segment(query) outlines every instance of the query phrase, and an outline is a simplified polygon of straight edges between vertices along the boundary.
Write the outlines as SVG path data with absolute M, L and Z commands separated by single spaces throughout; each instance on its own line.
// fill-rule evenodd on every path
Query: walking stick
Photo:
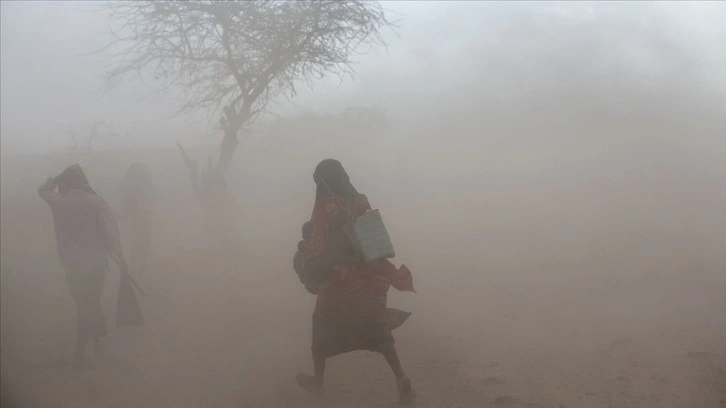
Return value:
M 127 272 L 125 275 L 131 282 L 135 288 L 139 291 L 141 295 L 145 297 L 145 294 L 141 287 L 138 285 L 131 275 Z M 110 258 L 120 267 L 120 261 L 113 254 L 109 254 Z

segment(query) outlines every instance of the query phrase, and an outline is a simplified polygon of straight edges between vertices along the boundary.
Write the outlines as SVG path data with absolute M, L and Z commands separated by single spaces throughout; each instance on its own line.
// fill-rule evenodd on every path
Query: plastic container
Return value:
M 350 237 L 360 253 L 361 257 L 365 263 L 371 263 L 383 259 L 395 257 L 395 253 L 392 242 L 384 223 L 381 215 L 378 210 L 372 210 L 354 219 L 350 227 Z

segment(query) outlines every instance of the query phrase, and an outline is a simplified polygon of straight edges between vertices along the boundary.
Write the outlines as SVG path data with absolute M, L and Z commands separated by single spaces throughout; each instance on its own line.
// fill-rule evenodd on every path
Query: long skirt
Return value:
M 101 296 L 104 285 L 107 266 L 99 266 L 90 271 L 78 274 L 68 275 L 66 277 L 72 295 L 78 307 L 78 328 L 79 334 L 87 334 L 93 337 L 104 337 L 107 333 L 106 323 L 101 304 Z
M 351 351 L 362 350 L 380 352 L 395 342 L 391 332 L 402 324 L 411 314 L 397 309 L 389 308 L 386 311 L 386 318 L 382 321 L 349 321 L 322 316 L 318 313 L 313 313 L 313 330 L 312 353 L 315 358 L 326 358 Z

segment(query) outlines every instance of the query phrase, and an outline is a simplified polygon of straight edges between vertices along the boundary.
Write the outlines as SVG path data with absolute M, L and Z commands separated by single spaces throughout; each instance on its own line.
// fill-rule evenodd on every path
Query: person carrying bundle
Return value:
M 108 255 L 114 255 L 118 261 L 122 274 L 127 274 L 128 269 L 122 248 L 118 229 L 112 212 L 107 202 L 92 189 L 80 165 L 75 164 L 65 169 L 60 175 L 50 178 L 38 188 L 38 194 L 50 207 L 52 211 L 58 253 L 70 291 L 78 307 L 77 340 L 73 357 L 74 367 L 82 367 L 87 364 L 83 357 L 89 338 L 94 339 L 94 351 L 98 359 L 101 353 L 101 338 L 108 334 L 100 300 L 104 286 L 105 276 L 108 269 Z
M 390 286 L 403 291 L 414 291 L 411 273 L 404 265 L 397 269 L 387 258 L 365 263 L 345 232 L 346 215 L 360 216 L 368 212 L 371 208 L 366 196 L 357 192 L 340 162 L 330 159 L 319 162 L 314 173 L 314 179 L 317 186 L 316 199 L 311 221 L 312 229 L 307 237 L 299 242 L 296 269 L 302 269 L 301 280 L 309 291 L 318 295 L 313 316 L 312 353 L 314 365 L 314 375 L 299 374 L 296 381 L 299 385 L 319 397 L 323 397 L 323 381 L 326 359 L 339 354 L 357 350 L 381 352 L 396 376 L 400 404 L 410 404 L 415 396 L 410 379 L 406 376 L 399 360 L 391 331 L 405 321 L 409 313 L 387 307 L 387 293 Z

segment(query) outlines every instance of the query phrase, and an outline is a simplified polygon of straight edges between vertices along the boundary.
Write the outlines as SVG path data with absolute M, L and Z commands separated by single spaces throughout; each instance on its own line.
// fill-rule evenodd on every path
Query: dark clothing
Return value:
M 130 279 L 124 276 L 120 281 L 115 323 L 115 327 L 136 327 L 144 325 L 144 321 L 140 306 Z
M 83 190 L 91 194 L 96 194 L 94 190 L 91 188 L 87 178 L 80 165 L 76 164 L 68 167 L 58 176 L 55 179 L 56 184 L 58 185 L 59 193 L 63 194 L 73 190 Z
M 52 211 L 58 252 L 72 296 L 78 307 L 78 333 L 75 358 L 81 359 L 89 337 L 93 337 L 98 348 L 98 340 L 108 334 L 101 304 L 101 296 L 108 267 L 108 254 L 114 254 L 123 259 L 118 229 L 109 206 L 90 186 L 84 173 L 79 164 L 67 167 L 59 176 L 49 180 L 38 188 L 38 193 L 43 200 L 47 202 Z
M 316 201 L 323 197 L 333 195 L 343 198 L 352 198 L 359 194 L 352 184 L 347 173 L 339 161 L 332 159 L 327 159 L 320 162 L 316 168 L 314 174 L 314 179 L 317 186 L 316 195 Z
M 352 247 L 341 227 L 347 216 L 359 217 L 371 208 L 367 198 L 355 190 L 341 164 L 334 160 L 324 160 L 316 168 L 314 178 L 318 186 L 312 218 L 312 231 L 310 236 L 299 242 L 298 249 L 305 267 L 305 279 L 313 281 L 316 285 L 317 300 L 313 320 L 313 341 L 312 350 L 315 358 L 325 358 L 355 350 L 383 351 L 394 342 L 391 330 L 401 325 L 409 313 L 387 308 L 387 295 L 390 285 L 399 290 L 414 291 L 411 273 L 404 265 L 398 268 L 386 259 L 372 264 L 365 264 Z
M 318 284 L 315 283 L 307 273 L 303 264 L 303 260 L 302 256 L 298 250 L 294 255 L 293 262 L 293 267 L 300 281 L 305 287 L 308 292 L 312 294 L 317 294 L 317 290 Z
M 105 277 L 107 271 L 105 266 L 99 266 L 90 271 L 79 273 L 66 274 L 66 279 L 69 285 L 71 293 L 78 307 L 78 331 L 80 335 L 88 335 L 94 337 L 104 337 L 107 333 L 106 324 L 100 300 L 104 285 Z
M 313 214 L 313 231 L 308 239 L 299 242 L 298 249 L 305 267 L 306 277 L 319 284 L 317 293 L 316 312 L 328 318 L 336 318 L 348 321 L 384 321 L 388 291 L 391 286 L 398 290 L 414 292 L 412 274 L 405 265 L 397 268 L 389 260 L 381 260 L 371 264 L 366 264 L 359 258 L 349 259 L 345 253 L 341 256 L 340 241 L 346 239 L 334 233 L 333 225 L 343 210 L 343 203 L 340 198 L 327 196 L 318 201 Z M 365 196 L 358 195 L 355 216 L 363 214 L 370 206 Z
M 53 185 L 45 184 L 38 189 L 39 196 L 48 203 L 52 211 L 54 222 L 57 248 L 60 260 L 67 274 L 82 273 L 107 264 L 108 253 L 118 254 L 123 253 L 117 226 L 109 206 L 101 197 L 82 188 L 76 188 L 61 194 L 53 191 Z
M 412 313 L 393 308 L 387 308 L 383 321 L 347 321 L 331 318 L 327 318 L 317 313 L 313 313 L 313 338 L 312 351 L 314 356 L 320 358 L 326 358 L 350 351 L 363 350 L 378 352 L 385 350 L 387 345 L 396 342 L 390 331 L 402 325 Z
M 314 357 L 325 358 L 352 351 L 361 350 L 380 352 L 384 349 L 386 343 L 391 343 L 395 342 L 390 330 L 383 321 L 347 321 L 324 317 L 317 313 L 313 313 L 313 330 L 312 351 Z

